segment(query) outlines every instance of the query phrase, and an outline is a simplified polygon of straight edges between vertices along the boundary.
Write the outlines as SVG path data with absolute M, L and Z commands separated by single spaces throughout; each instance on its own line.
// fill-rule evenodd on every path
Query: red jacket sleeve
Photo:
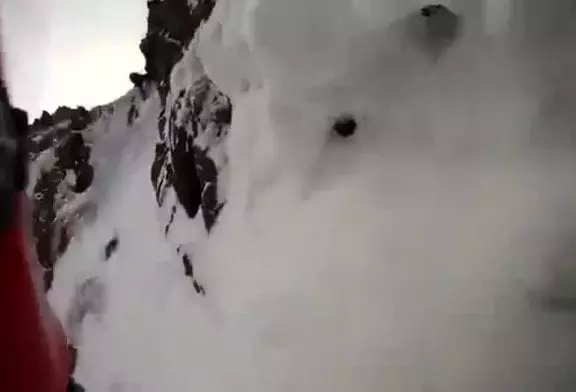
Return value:
M 27 254 L 27 246 L 23 227 L 19 224 L 0 233 L 0 390 L 8 392 L 62 392 L 66 391 L 70 361 L 67 348 L 66 338 L 60 325 L 50 309 L 44 296 L 35 286 Z

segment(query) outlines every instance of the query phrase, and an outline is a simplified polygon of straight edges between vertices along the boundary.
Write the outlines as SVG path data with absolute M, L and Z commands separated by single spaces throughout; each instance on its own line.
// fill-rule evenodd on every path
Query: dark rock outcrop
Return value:
M 47 111 L 43 111 L 40 117 L 33 122 L 32 127 L 35 128 L 46 128 L 51 126 L 54 124 L 53 120 L 51 116 Z
M 151 178 L 158 205 L 171 212 L 164 228 L 168 237 L 178 209 L 190 219 L 200 219 L 207 231 L 212 230 L 226 201 L 220 186 L 220 174 L 227 164 L 224 146 L 232 116 L 231 102 L 201 70 L 201 65 L 192 76 L 192 82 L 186 86 L 170 86 L 170 75 L 175 65 L 181 61 L 186 61 L 187 49 L 198 28 L 210 15 L 215 5 L 215 0 L 149 0 L 148 32 L 139 46 L 146 60 L 145 74 L 132 73 L 129 78 L 141 94 L 133 94 L 125 115 L 127 127 L 132 126 L 140 117 L 140 103 L 148 97 L 154 88 L 158 90 L 161 104 L 157 122 L 159 136 L 155 151 L 155 158 L 151 165 Z M 46 287 L 50 286 L 54 265 L 67 246 L 73 234 L 73 226 L 58 213 L 60 208 L 74 198 L 74 194 L 88 191 L 96 174 L 90 162 L 91 148 L 84 138 L 91 130 L 94 121 L 114 115 L 115 105 L 106 105 L 92 109 L 59 107 L 54 114 L 44 113 L 34 124 L 29 143 L 31 159 L 46 158 L 46 152 L 54 155 L 42 169 L 34 188 L 35 201 L 34 232 L 39 259 L 46 270 Z M 189 274 L 195 289 L 200 294 L 206 293 L 204 288 L 193 275 L 193 258 L 190 254 L 185 265 L 185 273 Z
M 191 6 L 189 0 L 148 0 L 148 21 L 147 34 L 140 44 L 140 49 L 146 60 L 145 70 L 149 77 L 164 86 L 173 67 L 182 57 L 183 50 L 191 40 L 200 24 L 209 17 L 215 4 L 215 0 L 198 0 L 196 5 Z
M 54 246 L 55 235 L 57 231 L 56 222 L 56 211 L 54 207 L 58 186 L 65 178 L 64 171 L 56 167 L 49 171 L 42 173 L 34 188 L 33 234 L 36 241 L 36 250 L 39 261 L 46 270 L 50 272 L 54 265 L 57 255 L 55 250 L 63 248 L 59 246 Z
M 81 164 L 75 169 L 76 177 L 76 181 L 72 189 L 76 193 L 82 193 L 86 192 L 91 185 L 94 179 L 94 170 L 93 166 L 86 162 Z
M 36 241 L 36 250 L 39 261 L 45 269 L 45 275 L 44 280 L 46 289 L 50 288 L 53 275 L 53 268 L 57 260 L 67 249 L 70 240 L 71 232 L 68 221 L 62 217 L 58 217 L 58 209 L 67 203 L 67 192 L 83 193 L 91 186 L 94 175 L 94 170 L 90 163 L 91 149 L 86 143 L 82 133 L 73 130 L 67 118 L 64 123 L 39 139 L 34 133 L 29 140 L 31 159 L 36 159 L 40 153 L 50 149 L 54 156 L 48 165 L 42 168 L 33 189 L 34 210 L 33 215 L 33 234 Z M 84 108 L 75 110 L 74 115 L 81 115 L 84 121 L 89 122 L 90 116 Z M 68 173 L 73 173 L 75 178 L 75 184 L 67 183 Z M 60 113 L 70 113 L 63 109 Z
M 149 1 L 148 33 L 140 46 L 146 58 L 146 70 L 148 75 L 164 86 L 160 91 L 164 105 L 159 116 L 158 122 L 160 141 L 156 147 L 156 157 L 151 169 L 151 176 L 159 205 L 163 205 L 166 192 L 169 188 L 173 188 L 179 201 L 189 218 L 194 219 L 201 212 L 207 231 L 211 229 L 223 204 L 218 197 L 218 169 L 210 157 L 210 150 L 224 140 L 231 118 L 231 105 L 229 99 L 221 93 L 206 75 L 199 74 L 193 85 L 179 91 L 170 91 L 171 86 L 166 84 L 173 67 L 183 56 L 184 50 L 193 37 L 199 25 L 209 17 L 215 4 L 215 0 L 200 0 L 192 8 L 187 0 L 166 0 L 162 1 Z M 209 136 L 212 140 L 208 145 L 202 144 L 199 139 Z M 165 106 L 169 95 L 173 99 L 170 107 Z
M 194 6 L 187 0 L 166 0 L 162 1 L 149 1 L 148 34 L 141 44 L 141 49 L 146 59 L 146 72 L 157 83 L 162 105 L 158 119 L 159 141 L 156 146 L 154 161 L 151 168 L 151 178 L 160 208 L 172 211 L 163 230 L 168 237 L 177 210 L 176 205 L 165 205 L 173 202 L 173 198 L 166 198 L 172 192 L 176 197 L 176 203 L 190 219 L 201 219 L 208 233 L 212 230 L 225 203 L 225 198 L 220 189 L 220 174 L 227 164 L 226 155 L 223 149 L 232 117 L 232 106 L 228 97 L 222 93 L 207 75 L 202 72 L 202 66 L 195 67 L 196 74 L 192 74 L 192 83 L 187 86 L 171 86 L 168 81 L 172 70 L 179 61 L 187 61 L 182 66 L 192 73 L 190 57 L 195 55 L 186 52 L 188 46 L 202 22 L 208 19 L 215 4 L 215 0 L 198 0 Z M 197 293 L 204 296 L 206 290 L 193 274 L 193 255 L 183 254 L 182 259 L 185 274 L 190 278 Z
M 32 123 L 31 128 L 32 133 L 40 132 L 44 132 L 50 129 L 50 127 L 56 126 L 70 120 L 70 123 L 66 126 L 73 130 L 81 130 L 87 127 L 93 120 L 90 113 L 84 107 L 80 106 L 75 109 L 65 106 L 59 106 L 52 115 L 45 111 L 43 111 L 42 115 Z
M 200 211 L 206 229 L 210 231 L 214 225 L 224 203 L 218 192 L 220 168 L 211 157 L 212 150 L 220 149 L 227 135 L 232 110 L 230 100 L 220 92 L 207 76 L 201 74 L 199 79 L 187 89 L 180 91 L 173 105 L 162 112 L 159 119 L 160 135 L 160 142 L 157 146 L 155 160 L 152 166 L 151 175 L 159 204 L 163 206 L 166 193 L 170 188 L 174 190 L 178 200 L 186 212 L 189 218 L 194 219 Z
M 150 79 L 148 75 L 140 74 L 141 73 L 132 72 L 134 73 L 130 73 L 129 78 L 133 85 L 138 88 L 142 88 L 145 82 L 149 80 Z

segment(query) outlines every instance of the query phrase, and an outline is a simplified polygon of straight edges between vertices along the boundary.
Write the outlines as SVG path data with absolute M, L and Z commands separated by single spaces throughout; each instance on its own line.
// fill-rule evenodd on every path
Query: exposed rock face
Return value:
M 204 72 L 202 66 L 189 45 L 201 23 L 208 19 L 215 4 L 215 0 L 201 0 L 194 3 L 186 0 L 149 1 L 148 34 L 140 46 L 146 58 L 148 75 L 157 81 L 162 101 L 162 107 L 158 118 L 159 140 L 156 146 L 155 159 L 151 168 L 151 177 L 159 207 L 169 212 L 164 232 L 168 236 L 178 210 L 182 209 L 188 219 L 201 219 L 208 234 L 213 227 L 225 203 L 225 197 L 220 186 L 220 177 L 228 162 L 223 147 L 231 120 L 232 110 L 229 98 L 223 94 Z M 204 287 L 196 281 L 193 272 L 193 257 L 185 253 L 183 257 L 184 273 L 192 279 L 197 293 L 204 294 Z M 173 78 L 171 85 L 169 78 L 173 72 L 187 74 L 186 83 Z
M 199 25 L 208 18 L 215 4 L 215 0 L 199 0 L 195 1 L 183 0 L 148 0 L 149 13 L 148 18 L 148 29 L 147 34 L 140 44 L 140 48 L 146 59 L 145 69 L 149 77 L 162 85 L 166 82 L 174 65 L 182 58 L 183 50 L 192 39 Z
M 91 115 L 84 107 L 80 106 L 75 109 L 70 108 L 66 106 L 62 106 L 57 108 L 53 114 L 43 111 L 42 115 L 32 123 L 31 128 L 32 133 L 48 131 L 50 127 L 55 126 L 67 121 L 70 121 L 70 128 L 76 130 L 81 130 L 87 127 L 87 126 L 92 120 Z
M 45 289 L 50 290 L 53 275 L 53 269 L 61 255 L 65 253 L 79 220 L 94 217 L 97 207 L 90 199 L 91 188 L 96 174 L 92 156 L 94 140 L 100 140 L 110 134 L 113 122 L 113 132 L 128 132 L 133 123 L 139 118 L 140 107 L 149 93 L 151 86 L 145 83 L 141 89 L 134 89 L 114 103 L 98 107 L 89 111 L 82 107 L 74 109 L 61 107 L 52 115 L 45 112 L 31 127 L 27 142 L 27 146 L 31 163 L 31 183 L 28 190 L 34 205 L 32 229 L 39 261 L 45 269 Z
M 190 45 L 199 26 L 210 16 L 216 0 L 149 0 L 148 31 L 140 46 L 146 60 L 146 74 L 131 73 L 130 79 L 136 88 L 124 98 L 128 104 L 122 114 L 114 113 L 114 105 L 106 105 L 92 109 L 60 107 L 52 114 L 45 112 L 32 125 L 28 144 L 31 160 L 41 167 L 32 185 L 35 204 L 34 219 L 34 232 L 39 260 L 46 270 L 46 288 L 50 288 L 53 268 L 58 259 L 66 250 L 73 233 L 73 223 L 78 217 L 73 213 L 61 214 L 63 209 L 77 199 L 76 195 L 89 193 L 95 174 L 91 159 L 91 145 L 94 138 L 93 128 L 108 117 L 122 115 L 128 129 L 139 119 L 142 104 L 155 88 L 160 95 L 161 105 L 157 123 L 159 136 L 154 160 L 151 164 L 151 180 L 160 209 L 166 211 L 165 234 L 169 236 L 177 214 L 185 219 L 200 219 L 207 233 L 213 228 L 226 200 L 220 185 L 220 177 L 228 162 L 223 147 L 231 120 L 232 110 L 230 101 L 205 74 Z M 198 293 L 204 294 L 204 288 L 193 276 L 193 253 L 189 248 L 177 253 L 187 257 L 185 273 L 191 277 Z M 176 67 L 186 75 L 185 80 L 174 81 L 171 75 Z M 75 206 L 82 213 L 86 212 L 83 207 Z M 179 241 L 173 241 L 175 246 L 180 249 Z
M 34 208 L 33 219 L 33 232 L 36 242 L 36 249 L 40 263 L 46 270 L 45 280 L 46 290 L 50 288 L 52 277 L 52 270 L 58 257 L 66 251 L 70 237 L 67 219 L 58 219 L 58 210 L 66 205 L 75 193 L 83 193 L 91 186 L 94 175 L 94 170 L 90 162 L 91 149 L 86 143 L 82 134 L 72 130 L 69 124 L 69 128 L 58 128 L 58 132 L 50 139 L 54 145 L 44 149 L 40 146 L 36 147 L 39 153 L 45 152 L 46 163 L 42 168 L 33 189 Z M 34 138 L 30 143 L 34 146 Z
M 138 88 L 142 88 L 143 84 L 149 79 L 147 74 L 145 75 L 134 72 L 129 75 L 130 82 L 131 81 L 134 85 L 134 86 Z
M 207 231 L 212 228 L 223 205 L 224 201 L 218 191 L 219 174 L 226 163 L 225 157 L 212 153 L 220 148 L 227 134 L 231 116 L 231 105 L 229 99 L 219 91 L 205 75 L 200 75 L 193 85 L 180 91 L 171 106 L 164 109 L 159 115 L 160 141 L 156 148 L 156 158 L 153 164 L 151 174 L 159 206 L 164 205 L 167 192 L 173 188 L 179 203 L 184 209 L 189 218 L 194 219 L 200 213 Z
M 32 126 L 35 127 L 41 128 L 45 128 L 50 126 L 53 125 L 53 121 L 51 116 L 47 111 L 43 111 L 40 117 L 41 118 L 36 119 L 33 124 Z

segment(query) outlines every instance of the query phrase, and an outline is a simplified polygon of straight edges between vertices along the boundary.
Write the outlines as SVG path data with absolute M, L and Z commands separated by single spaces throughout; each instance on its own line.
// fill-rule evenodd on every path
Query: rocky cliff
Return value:
M 145 74 L 130 74 L 134 89 L 116 102 L 92 109 L 60 107 L 52 114 L 45 112 L 31 124 L 29 146 L 33 175 L 30 192 L 34 200 L 34 234 L 38 256 L 46 271 L 45 277 L 46 289 L 50 288 L 53 277 L 53 268 L 58 259 L 66 250 L 76 222 L 85 215 L 95 214 L 95 206 L 90 203 L 88 195 L 94 177 L 99 175 L 92 165 L 91 149 L 94 142 L 106 137 L 109 127 L 114 126 L 114 132 L 123 132 L 122 127 L 132 128 L 148 98 L 157 92 L 161 101 L 156 123 L 158 135 L 154 160 L 150 166 L 152 188 L 164 218 L 162 225 L 167 238 L 179 212 L 191 220 L 199 219 L 207 233 L 215 223 L 225 201 L 219 186 L 219 178 L 226 165 L 226 157 L 222 147 L 231 119 L 231 105 L 229 100 L 205 74 L 190 45 L 200 24 L 208 18 L 215 4 L 215 0 L 150 0 L 148 4 L 148 32 L 139 45 L 146 62 Z M 192 255 L 177 241 L 171 241 L 182 258 L 184 273 L 193 278 Z M 171 77 L 176 67 L 186 80 L 178 76 Z M 194 279 L 194 285 L 199 293 L 205 290 Z
M 140 47 L 146 59 L 146 69 L 148 76 L 156 82 L 161 100 L 161 108 L 158 117 L 159 139 L 155 149 L 155 157 L 151 170 L 151 178 L 159 205 L 165 213 L 164 232 L 168 237 L 176 215 L 181 209 L 188 218 L 201 220 L 207 232 L 212 228 L 225 201 L 219 185 L 219 177 L 226 164 L 226 158 L 222 146 L 230 125 L 232 107 L 229 99 L 221 92 L 205 73 L 202 66 L 196 57 L 191 43 L 200 24 L 209 17 L 215 4 L 214 0 L 189 1 L 185 0 L 149 1 L 148 34 L 143 40 Z M 191 255 L 176 241 L 175 245 L 181 255 L 186 275 L 193 277 Z M 204 292 L 200 284 L 194 280 L 197 292 Z

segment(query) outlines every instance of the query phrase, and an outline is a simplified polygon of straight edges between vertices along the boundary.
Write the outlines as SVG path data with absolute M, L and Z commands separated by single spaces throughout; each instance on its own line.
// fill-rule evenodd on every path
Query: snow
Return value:
M 180 214 L 172 240 L 193 244 L 194 267 L 207 292 L 206 298 L 197 295 L 182 272 L 179 258 L 163 238 L 148 174 L 156 133 L 157 96 L 148 100 L 139 124 L 126 133 L 115 128 L 93 148 L 98 170 L 95 198 L 99 208 L 99 218 L 74 239 L 58 268 L 50 298 L 59 316 L 66 321 L 83 282 L 96 278 L 97 303 L 81 325 L 67 325 L 81 353 L 76 378 L 90 391 L 208 390 L 213 391 L 381 391 L 510 392 L 554 390 L 567 391 L 568 368 L 575 363 L 573 316 L 545 313 L 537 304 L 548 283 L 547 257 L 554 253 L 558 238 L 569 237 L 575 223 L 570 207 L 576 190 L 572 156 L 541 148 L 533 139 L 533 132 L 550 131 L 549 124 L 536 122 L 541 91 L 529 56 L 474 32 L 455 43 L 436 61 L 426 54 L 409 34 L 411 18 L 405 18 L 420 2 L 395 1 L 247 0 L 222 1 L 174 72 L 171 84 L 181 86 L 194 80 L 193 73 L 204 69 L 235 101 L 228 145 L 229 164 L 228 204 L 210 237 Z M 358 117 L 359 127 L 354 137 L 344 140 L 330 133 L 331 118 L 347 112 Z M 102 260 L 101 249 L 116 234 L 120 240 L 118 250 L 107 262 Z M 488 34 L 507 34 L 490 26 Z

